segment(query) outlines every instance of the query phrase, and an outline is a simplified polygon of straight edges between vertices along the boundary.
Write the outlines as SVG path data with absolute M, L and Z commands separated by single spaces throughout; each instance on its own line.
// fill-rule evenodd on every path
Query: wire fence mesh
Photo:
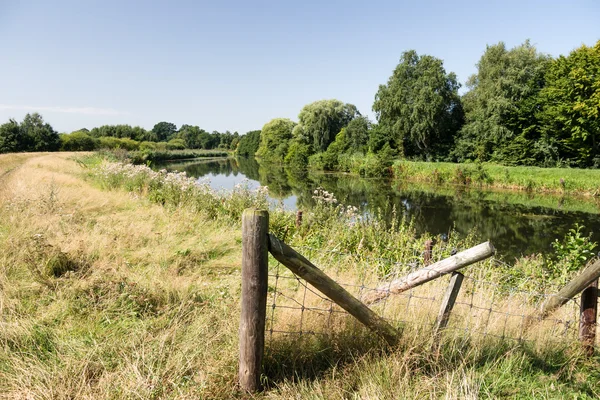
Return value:
M 475 337 L 488 338 L 517 343 L 529 342 L 533 344 L 554 343 L 571 343 L 578 340 L 579 322 L 579 296 L 569 300 L 561 308 L 545 319 L 539 319 L 540 305 L 555 293 L 526 291 L 507 284 L 512 277 L 496 272 L 494 282 L 471 271 L 469 266 L 461 270 L 464 279 L 444 334 L 470 339 Z M 266 330 L 267 340 L 272 340 L 279 335 L 301 336 L 306 335 L 333 335 L 359 323 L 337 305 L 279 263 L 274 261 L 270 266 Z M 381 290 L 382 285 L 420 268 L 429 268 L 423 265 L 424 253 L 418 254 L 409 262 L 401 263 L 389 259 L 366 257 L 355 254 L 305 247 L 297 247 L 298 251 L 354 296 L 360 299 L 371 291 Z M 448 285 L 450 274 L 401 293 L 392 294 L 388 291 L 382 300 L 368 306 L 394 326 L 403 330 L 408 329 L 422 335 L 432 335 L 443 297 Z M 442 248 L 427 254 L 426 263 L 434 263 L 456 253 L 455 249 Z M 494 265 L 506 268 L 511 267 L 499 260 L 493 259 Z

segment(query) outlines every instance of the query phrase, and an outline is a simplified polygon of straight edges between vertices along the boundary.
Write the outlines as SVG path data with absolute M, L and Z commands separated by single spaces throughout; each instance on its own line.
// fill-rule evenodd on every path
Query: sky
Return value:
M 150 129 L 159 121 L 196 125 L 208 131 L 237 131 L 241 133 L 260 128 L 272 118 L 282 117 L 294 120 L 303 106 L 317 100 L 334 98 L 356 105 L 361 113 L 375 119 L 371 108 L 379 85 L 387 82 L 403 52 L 411 49 L 443 59 L 446 72 L 455 72 L 461 84 L 476 71 L 476 64 L 487 46 L 503 40 L 510 49 L 529 39 L 541 52 L 556 56 L 568 53 L 583 44 L 592 45 L 600 39 L 600 3 L 596 0 L 410 1 L 312 1 L 190 1 L 0 0 L 0 123 L 37 111 L 60 133 L 107 124 L 131 124 Z

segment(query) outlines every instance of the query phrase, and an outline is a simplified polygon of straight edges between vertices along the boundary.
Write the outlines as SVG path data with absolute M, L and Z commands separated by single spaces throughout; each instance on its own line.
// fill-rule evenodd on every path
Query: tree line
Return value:
M 90 151 L 102 148 L 114 149 L 119 148 L 127 150 L 162 150 L 207 149 L 234 150 L 238 147 L 240 136 L 237 132 L 232 133 L 228 131 L 222 133 L 217 131 L 209 132 L 196 126 L 183 124 L 178 130 L 175 124 L 163 121 L 155 124 L 151 131 L 138 126 L 123 125 L 105 125 L 89 130 L 85 128 L 66 134 L 59 134 L 43 118 L 39 113 L 32 113 L 25 116 L 21 123 L 12 119 L 7 123 L 0 125 L 0 153 L 34 151 Z
M 379 86 L 372 108 L 375 114 L 375 122 L 363 116 L 355 106 L 335 99 L 317 101 L 302 107 L 297 122 L 284 118 L 276 118 L 266 123 L 263 128 L 240 135 L 236 132 L 208 132 L 197 126 L 159 122 L 151 130 L 127 125 L 107 125 L 60 135 L 37 113 L 27 115 L 21 123 L 13 120 L 0 126 L 0 152 L 71 150 L 91 150 L 103 147 L 129 149 L 214 149 L 235 150 L 237 154 L 295 166 L 331 170 L 357 171 L 366 175 L 377 175 L 386 170 L 395 156 L 416 160 L 461 162 L 480 161 L 506 165 L 559 166 L 599 168 L 600 162 L 600 40 L 593 46 L 582 45 L 569 54 L 553 58 L 539 51 L 527 41 L 509 50 L 503 42 L 487 46 L 477 65 L 477 72 L 468 78 L 466 94 L 459 95 L 460 84 L 455 74 L 445 70 L 442 60 L 430 55 L 420 55 L 414 50 L 406 51 L 386 83 Z
M 487 47 L 477 65 L 477 72 L 470 76 L 466 84 L 468 91 L 461 97 L 456 74 L 444 70 L 443 61 L 430 55 L 419 55 L 415 50 L 405 51 L 386 84 L 380 85 L 372 107 L 376 117 L 375 123 L 362 116 L 354 105 L 337 100 L 320 100 L 304 106 L 298 116 L 298 123 L 281 117 L 267 122 L 261 131 L 240 139 L 240 148 L 244 147 L 244 154 L 253 154 L 264 160 L 331 170 L 358 170 L 378 174 L 397 156 L 417 160 L 463 162 L 475 161 L 490 162 L 506 165 L 600 167 L 600 40 L 592 48 L 584 45 L 565 56 L 554 58 L 540 52 L 527 40 L 522 44 L 510 49 L 502 42 Z

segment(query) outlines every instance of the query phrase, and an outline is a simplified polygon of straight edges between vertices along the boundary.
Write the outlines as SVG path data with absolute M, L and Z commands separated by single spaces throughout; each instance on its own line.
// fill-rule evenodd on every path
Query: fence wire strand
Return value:
M 535 317 L 541 303 L 556 294 L 529 291 L 472 276 L 463 271 L 463 282 L 444 333 L 491 338 L 518 343 L 565 342 L 577 340 L 579 325 L 579 303 L 575 299 L 568 299 L 561 309 L 543 320 Z M 371 291 L 381 291 L 381 283 L 388 283 L 384 299 L 368 306 L 395 327 L 422 329 L 433 329 L 447 284 L 447 279 L 441 278 L 401 293 L 391 293 L 392 281 L 418 269 L 427 269 L 422 259 L 425 252 L 417 255 L 422 258 L 407 263 L 384 258 L 365 257 L 334 250 L 324 250 L 304 246 L 297 249 L 311 260 L 319 260 L 318 265 L 333 265 L 337 267 L 323 269 L 342 287 L 359 299 Z M 332 335 L 352 324 L 352 330 L 360 324 L 344 310 L 310 285 L 277 262 L 269 273 L 269 295 L 267 307 L 270 312 L 266 329 L 271 342 L 276 334 L 296 336 L 311 335 Z M 371 276 L 367 273 L 359 273 L 359 279 L 350 280 L 345 274 L 341 259 L 352 264 L 360 263 L 363 271 L 376 271 L 381 263 L 395 267 L 382 278 L 375 273 Z M 449 255 L 447 247 L 430 254 L 430 265 L 456 252 L 455 248 Z M 501 260 L 493 259 L 495 265 L 507 268 L 512 267 Z M 528 326 L 528 321 L 535 321 L 533 327 Z

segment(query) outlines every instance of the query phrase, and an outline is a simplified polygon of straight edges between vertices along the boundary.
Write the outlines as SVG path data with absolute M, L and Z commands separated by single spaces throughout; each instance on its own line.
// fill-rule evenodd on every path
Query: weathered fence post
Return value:
M 461 287 L 464 276 L 461 272 L 453 272 L 447 290 L 443 298 L 434 331 L 434 335 L 437 337 L 442 329 L 446 327 L 455 302 Z
M 241 315 L 239 331 L 239 382 L 242 389 L 251 392 L 260 390 L 260 379 L 264 347 L 264 338 L 266 315 L 266 307 L 268 276 L 268 243 L 269 215 L 267 211 L 261 210 L 245 209 L 242 216 L 242 286 Z
M 423 260 L 423 264 L 426 266 L 430 264 L 431 263 L 432 255 L 433 240 L 429 239 L 431 240 L 426 240 L 424 245 Z
M 300 210 L 298 210 L 296 215 L 296 219 L 295 224 L 298 229 L 302 224 L 303 216 L 303 212 Z
M 579 337 L 586 355 L 590 357 L 594 355 L 594 351 L 596 336 L 596 327 L 598 298 L 598 280 L 595 280 L 581 293 L 580 314 Z

